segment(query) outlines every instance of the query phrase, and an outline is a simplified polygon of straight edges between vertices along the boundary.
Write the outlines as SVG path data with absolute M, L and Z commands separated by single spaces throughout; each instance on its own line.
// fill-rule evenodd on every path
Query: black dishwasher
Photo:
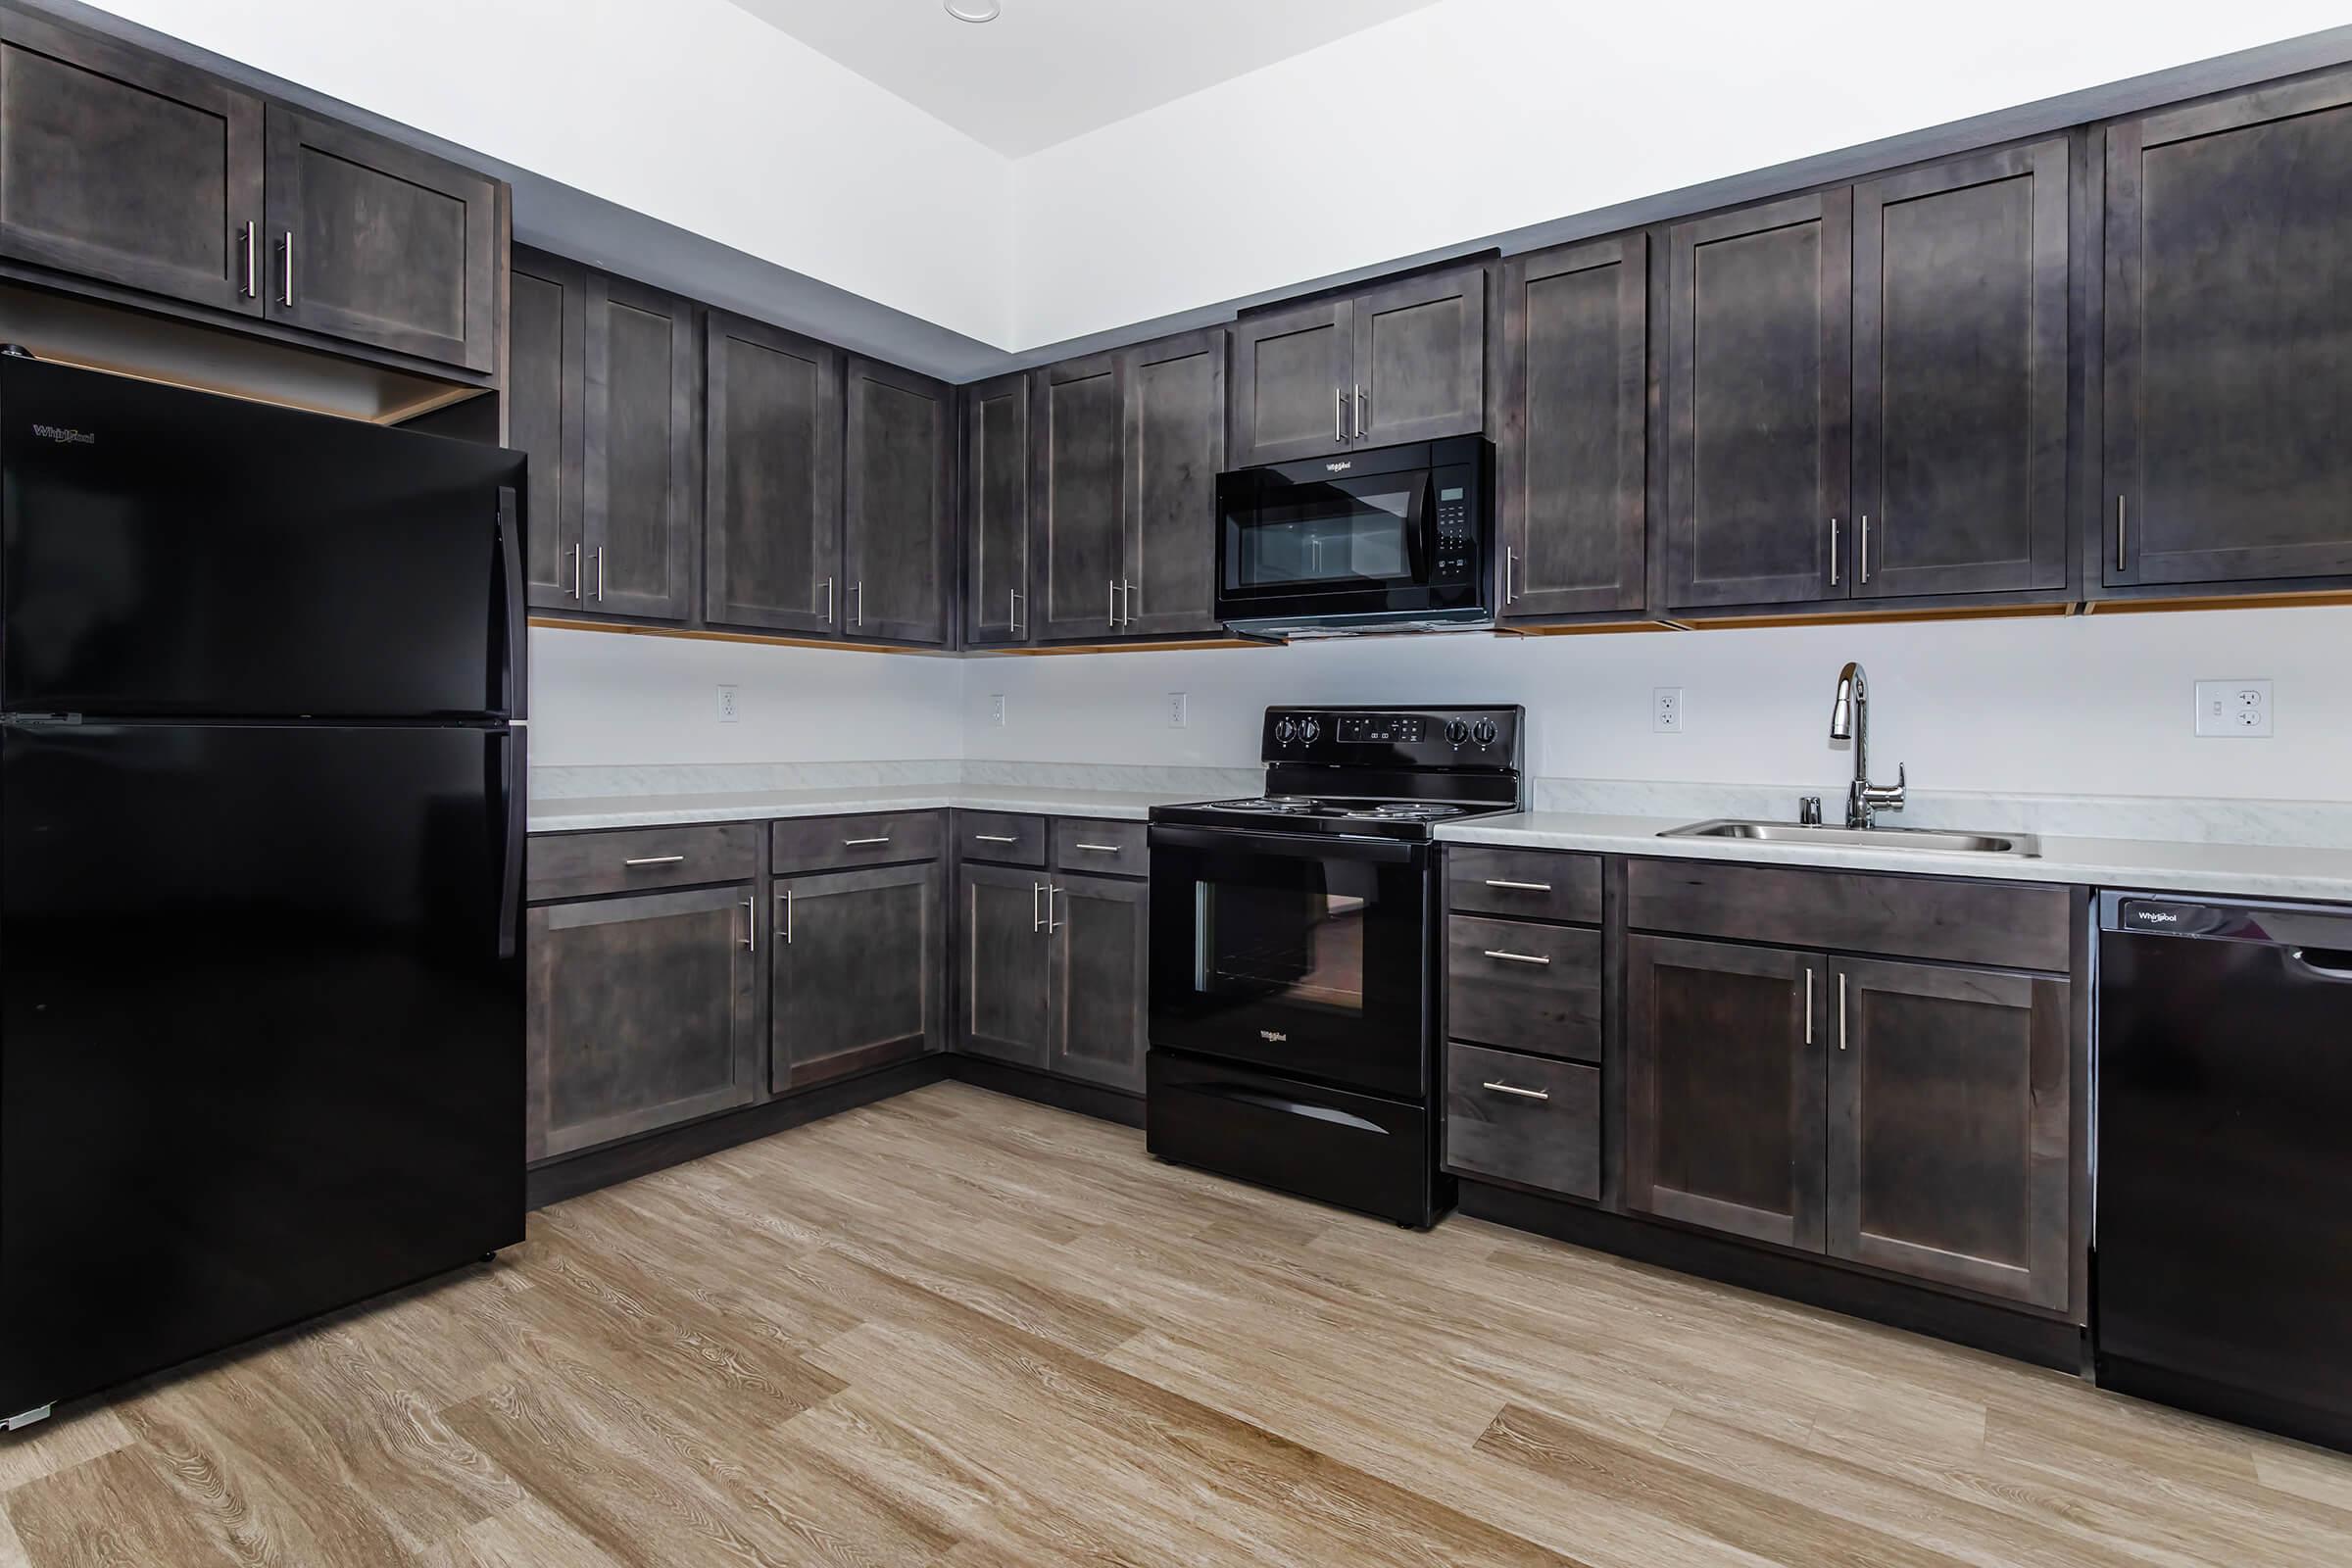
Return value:
M 2339 1447 L 2352 1448 L 2352 907 L 2109 892 L 2100 895 L 2098 1107 L 2094 1331 L 2100 1386 Z

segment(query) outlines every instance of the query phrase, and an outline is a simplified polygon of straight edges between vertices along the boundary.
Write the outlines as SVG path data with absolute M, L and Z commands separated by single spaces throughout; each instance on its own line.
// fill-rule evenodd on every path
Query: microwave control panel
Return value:
M 1471 531 L 1469 499 L 1466 485 L 1446 484 L 1439 486 L 1437 500 L 1437 548 L 1436 576 L 1442 580 L 1467 580 L 1473 575 L 1479 548 Z

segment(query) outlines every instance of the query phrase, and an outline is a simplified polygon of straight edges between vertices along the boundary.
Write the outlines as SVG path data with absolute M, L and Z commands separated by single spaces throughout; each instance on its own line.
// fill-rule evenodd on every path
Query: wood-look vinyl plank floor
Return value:
M 708 1564 L 1031 1568 L 1057 1563 L 1863 1568 L 2184 1568 L 2352 1563 L 2352 1459 L 2121 1398 L 2043 1370 L 1458 1218 L 1425 1236 L 1150 1160 L 1136 1132 L 946 1083 L 557 1205 L 502 1259 L 81 1407 L 0 1443 L 0 1568 L 655 1568 Z

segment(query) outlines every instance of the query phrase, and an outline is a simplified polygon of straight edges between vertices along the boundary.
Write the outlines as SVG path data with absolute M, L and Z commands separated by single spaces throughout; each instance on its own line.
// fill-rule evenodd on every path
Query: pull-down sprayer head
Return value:
M 1838 680 L 1830 728 L 1830 737 L 1835 740 L 1845 740 L 1854 738 L 1854 718 L 1856 704 L 1868 702 L 1867 678 L 1859 662 L 1849 662 L 1844 666 Z

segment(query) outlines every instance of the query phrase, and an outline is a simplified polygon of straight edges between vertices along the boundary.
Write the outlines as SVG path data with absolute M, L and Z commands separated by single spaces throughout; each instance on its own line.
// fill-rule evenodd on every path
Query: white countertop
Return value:
M 527 827 L 534 834 L 607 828 L 752 820 L 949 808 L 1063 816 L 1143 820 L 1152 806 L 1200 800 L 1200 791 L 1152 792 L 1001 786 L 965 783 L 935 783 L 723 793 L 591 797 L 532 801 Z
M 2038 858 L 1928 851 L 1658 837 L 1660 831 L 1688 824 L 1676 818 L 1536 811 L 1498 815 L 1439 828 L 1442 842 L 1845 869 L 1954 875 L 1999 880 L 2056 882 L 2103 887 L 2316 900 L 2352 900 L 2352 850 L 2041 835 Z

